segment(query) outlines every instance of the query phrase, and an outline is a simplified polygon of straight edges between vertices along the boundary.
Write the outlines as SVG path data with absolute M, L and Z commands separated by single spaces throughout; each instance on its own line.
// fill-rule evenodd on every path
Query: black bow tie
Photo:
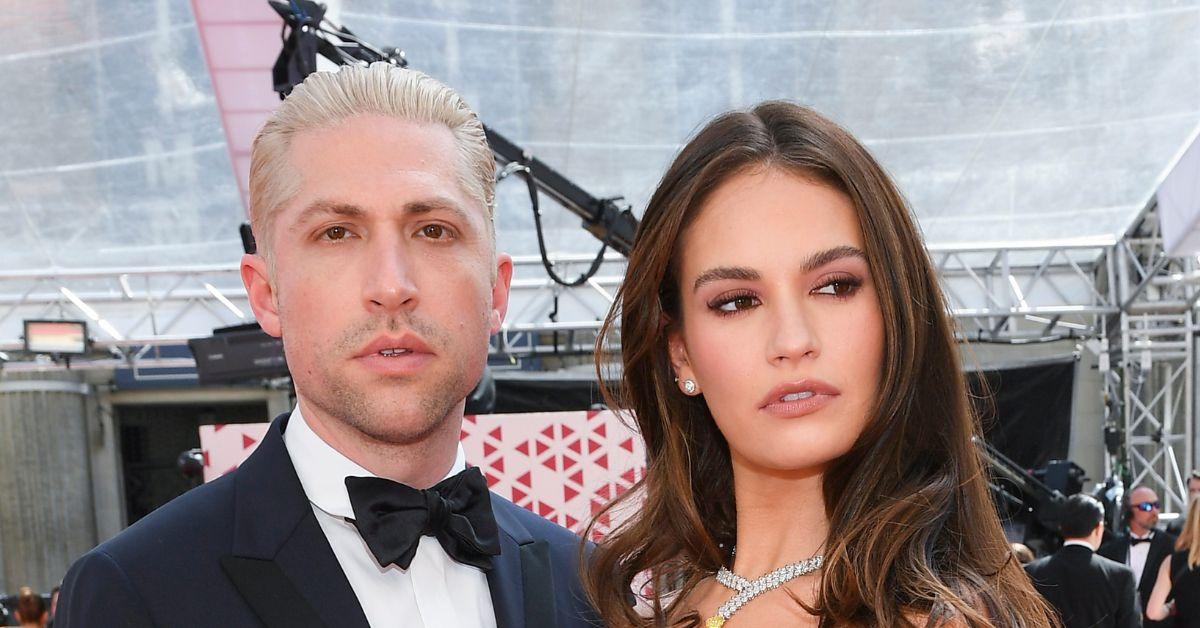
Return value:
M 386 479 L 374 477 L 346 477 L 345 481 L 355 518 L 347 520 L 353 523 L 380 565 L 394 564 L 408 570 L 422 535 L 435 536 L 445 551 L 456 561 L 488 571 L 492 568 L 491 557 L 500 554 L 498 530 L 491 507 L 487 484 L 478 468 L 472 467 L 439 483 L 430 489 L 420 490 Z
M 1152 542 L 1152 536 L 1148 536 L 1144 538 L 1131 537 L 1131 546 L 1135 546 L 1142 543 L 1148 543 Z

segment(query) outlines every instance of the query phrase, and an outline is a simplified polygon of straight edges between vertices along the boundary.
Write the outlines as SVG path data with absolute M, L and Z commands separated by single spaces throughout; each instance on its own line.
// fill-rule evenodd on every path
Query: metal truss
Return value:
M 1113 366 L 1105 375 L 1105 395 L 1110 407 L 1107 423 L 1124 433 L 1124 446 L 1108 458 L 1106 471 L 1124 478 L 1128 487 L 1147 486 L 1157 491 L 1166 512 L 1180 512 L 1187 507 L 1186 470 L 1194 464 L 1195 413 L 1194 408 L 1196 305 L 1200 295 L 1200 272 L 1194 257 L 1170 258 L 1164 254 L 1156 206 L 1152 202 L 1125 238 L 1116 244 L 1108 258 L 1108 280 L 1115 286 L 1121 305 L 1119 313 L 1104 319 L 1105 333 L 1114 341 L 1100 367 Z
M 0 273 L 0 360 L 10 370 L 53 368 L 45 358 L 23 355 L 23 320 L 44 319 L 87 320 L 94 347 L 92 354 L 74 361 L 71 368 L 130 368 L 175 367 L 195 365 L 188 358 L 164 357 L 163 347 L 186 345 L 187 339 L 211 335 L 213 329 L 253 321 L 236 264 L 167 268 L 142 268 Z M 592 352 L 600 324 L 612 303 L 624 273 L 624 258 L 612 253 L 596 275 L 577 288 L 565 288 L 548 279 L 539 256 L 514 257 L 514 275 L 508 315 L 500 333 L 493 340 L 493 353 L 516 360 L 540 356 L 573 355 Z M 591 255 L 558 255 L 551 258 L 558 273 L 576 273 L 590 265 Z
M 1097 352 L 1105 386 L 1107 422 L 1127 435 L 1123 449 L 1109 459 L 1106 472 L 1127 476 L 1132 485 L 1145 484 L 1159 491 L 1166 510 L 1178 510 L 1185 502 L 1183 476 L 1194 460 L 1195 309 L 1200 298 L 1200 266 L 1195 258 L 1169 258 L 1164 255 L 1153 202 L 1125 238 L 1049 242 L 998 243 L 966 246 L 930 246 L 929 252 L 963 341 L 1019 344 L 1078 337 Z M 96 350 L 87 360 L 77 359 L 72 368 L 133 368 L 135 376 L 145 368 L 191 366 L 187 355 L 163 349 L 252 318 L 235 264 L 174 268 L 142 268 L 0 273 L 0 360 L 7 369 L 55 368 L 53 363 L 20 354 L 23 319 L 80 319 L 89 321 Z M 518 367 L 523 360 L 590 354 L 604 316 L 612 305 L 625 273 L 625 258 L 612 253 L 596 275 L 580 287 L 566 288 L 549 279 L 538 256 L 516 257 L 509 312 L 501 332 L 493 339 L 492 353 Z M 588 266 L 592 255 L 556 255 L 551 260 L 560 275 L 576 274 Z
M 954 317 L 958 322 L 960 338 L 969 341 L 1024 342 L 1043 341 L 1067 337 L 1087 337 L 1097 334 L 1097 322 L 1120 310 L 1113 290 L 1095 282 L 1105 256 L 1114 244 L 1113 239 L 1082 239 L 1072 242 L 1040 243 L 998 243 L 967 247 L 933 246 L 928 249 Z
M 185 344 L 187 339 L 209 335 L 212 329 L 247 322 L 252 318 L 235 264 L 191 267 L 0 273 L 0 350 L 9 354 L 9 368 L 18 367 L 23 320 L 43 318 L 88 319 L 101 357 L 149 366 L 164 359 L 152 348 Z M 1098 289 L 1094 281 L 1098 263 L 1112 247 L 1112 241 L 1082 241 L 1063 244 L 1005 244 L 965 247 L 930 247 L 930 252 L 964 339 L 1011 342 L 1096 334 L 1098 321 L 1119 311 L 1112 290 Z M 519 359 L 538 356 L 587 354 L 593 350 L 597 333 L 623 279 L 625 258 L 611 253 L 598 274 L 579 287 L 566 288 L 549 280 L 537 256 L 517 257 L 507 322 L 493 342 L 493 354 Z M 591 263 L 591 255 L 557 255 L 551 260 L 559 274 L 577 273 Z

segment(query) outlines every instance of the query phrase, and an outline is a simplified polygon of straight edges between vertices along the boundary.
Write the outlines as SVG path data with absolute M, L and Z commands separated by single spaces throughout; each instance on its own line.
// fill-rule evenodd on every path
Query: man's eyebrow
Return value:
M 761 274 L 754 269 L 743 267 L 715 267 L 702 272 L 696 279 L 693 285 L 693 293 L 705 285 L 716 281 L 725 280 L 756 281 L 761 279 Z M 842 245 L 815 253 L 806 258 L 801 265 L 801 271 L 807 274 L 835 261 L 850 257 L 856 257 L 865 260 L 866 256 L 862 250 L 854 246 L 848 245 Z
M 320 215 L 335 215 L 350 218 L 360 218 L 366 215 L 366 211 L 359 206 L 349 203 L 321 199 L 311 203 L 300 212 L 292 226 L 294 228 L 302 225 Z
M 461 220 L 468 224 L 472 224 L 469 213 L 458 203 L 448 198 L 436 197 L 424 199 L 407 203 L 403 208 L 405 213 L 415 215 L 426 214 L 438 211 L 445 211 L 455 215 Z
M 360 219 L 366 216 L 368 212 L 360 206 L 345 202 L 322 199 L 314 202 L 303 208 L 292 227 L 300 226 L 320 215 L 333 215 L 349 218 Z M 465 222 L 470 224 L 470 218 L 468 212 L 457 203 L 448 198 L 434 197 L 406 203 L 403 207 L 403 213 L 410 215 L 418 215 L 441 211 L 452 213 Z

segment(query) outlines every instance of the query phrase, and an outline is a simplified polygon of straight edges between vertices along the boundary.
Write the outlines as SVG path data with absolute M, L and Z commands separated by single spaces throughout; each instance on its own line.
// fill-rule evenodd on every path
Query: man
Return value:
M 1153 589 L 1159 568 L 1164 559 L 1173 552 L 1175 537 L 1156 528 L 1158 522 L 1160 505 L 1157 494 L 1147 486 L 1135 487 L 1129 494 L 1126 509 L 1128 530 L 1123 533 L 1115 535 L 1099 549 L 1098 554 L 1131 567 L 1134 574 L 1141 607 L 1145 608 Z M 1147 628 L 1168 628 L 1171 624 L 1142 618 Z
M 1093 553 L 1104 533 L 1104 509 L 1098 500 L 1083 494 L 1076 494 L 1067 499 L 1060 527 L 1065 543 L 1054 555 L 1030 562 L 1025 568 L 1038 590 L 1060 614 L 1065 628 L 1124 628 L 1141 626 L 1142 611 L 1138 601 L 1132 572 L 1129 568 Z
M 258 448 L 235 473 L 187 493 L 87 554 L 71 568 L 63 587 L 59 626 L 246 626 L 569 627 L 598 624 L 580 586 L 578 537 L 488 492 L 479 469 L 466 469 L 458 442 L 465 398 L 483 373 L 490 334 L 498 330 L 506 310 L 513 262 L 494 250 L 494 162 L 479 120 L 456 93 L 421 73 L 376 64 L 312 75 L 288 97 L 256 137 L 251 158 L 250 211 L 259 250 L 242 258 L 241 271 L 251 305 L 265 332 L 282 338 L 296 390 L 297 408 L 276 419 Z
M 1187 508 L 1191 501 L 1200 498 L 1200 469 L 1193 469 L 1187 481 L 1188 501 L 1179 517 L 1169 523 L 1166 528 L 1168 533 L 1177 537 L 1182 533 L 1182 529 L 1186 518 Z

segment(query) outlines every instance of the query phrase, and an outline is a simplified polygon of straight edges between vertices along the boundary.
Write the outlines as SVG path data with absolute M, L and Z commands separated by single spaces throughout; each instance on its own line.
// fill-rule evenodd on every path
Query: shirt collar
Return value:
M 298 404 L 292 413 L 283 436 L 286 447 L 306 496 L 313 505 L 330 515 L 345 518 L 354 518 L 354 513 L 344 481 L 345 477 L 378 477 L 335 449 L 319 437 L 307 424 Z M 454 461 L 443 480 L 466 469 L 464 449 L 459 443 Z
M 1155 531 L 1153 530 L 1149 531 L 1145 536 L 1139 536 L 1135 534 L 1130 529 L 1130 537 L 1133 539 L 1148 539 L 1153 538 Z
M 1081 546 L 1085 547 L 1094 552 L 1096 548 L 1091 544 L 1085 541 L 1081 540 L 1076 540 L 1068 540 L 1063 543 L 1063 547 L 1075 545 Z

